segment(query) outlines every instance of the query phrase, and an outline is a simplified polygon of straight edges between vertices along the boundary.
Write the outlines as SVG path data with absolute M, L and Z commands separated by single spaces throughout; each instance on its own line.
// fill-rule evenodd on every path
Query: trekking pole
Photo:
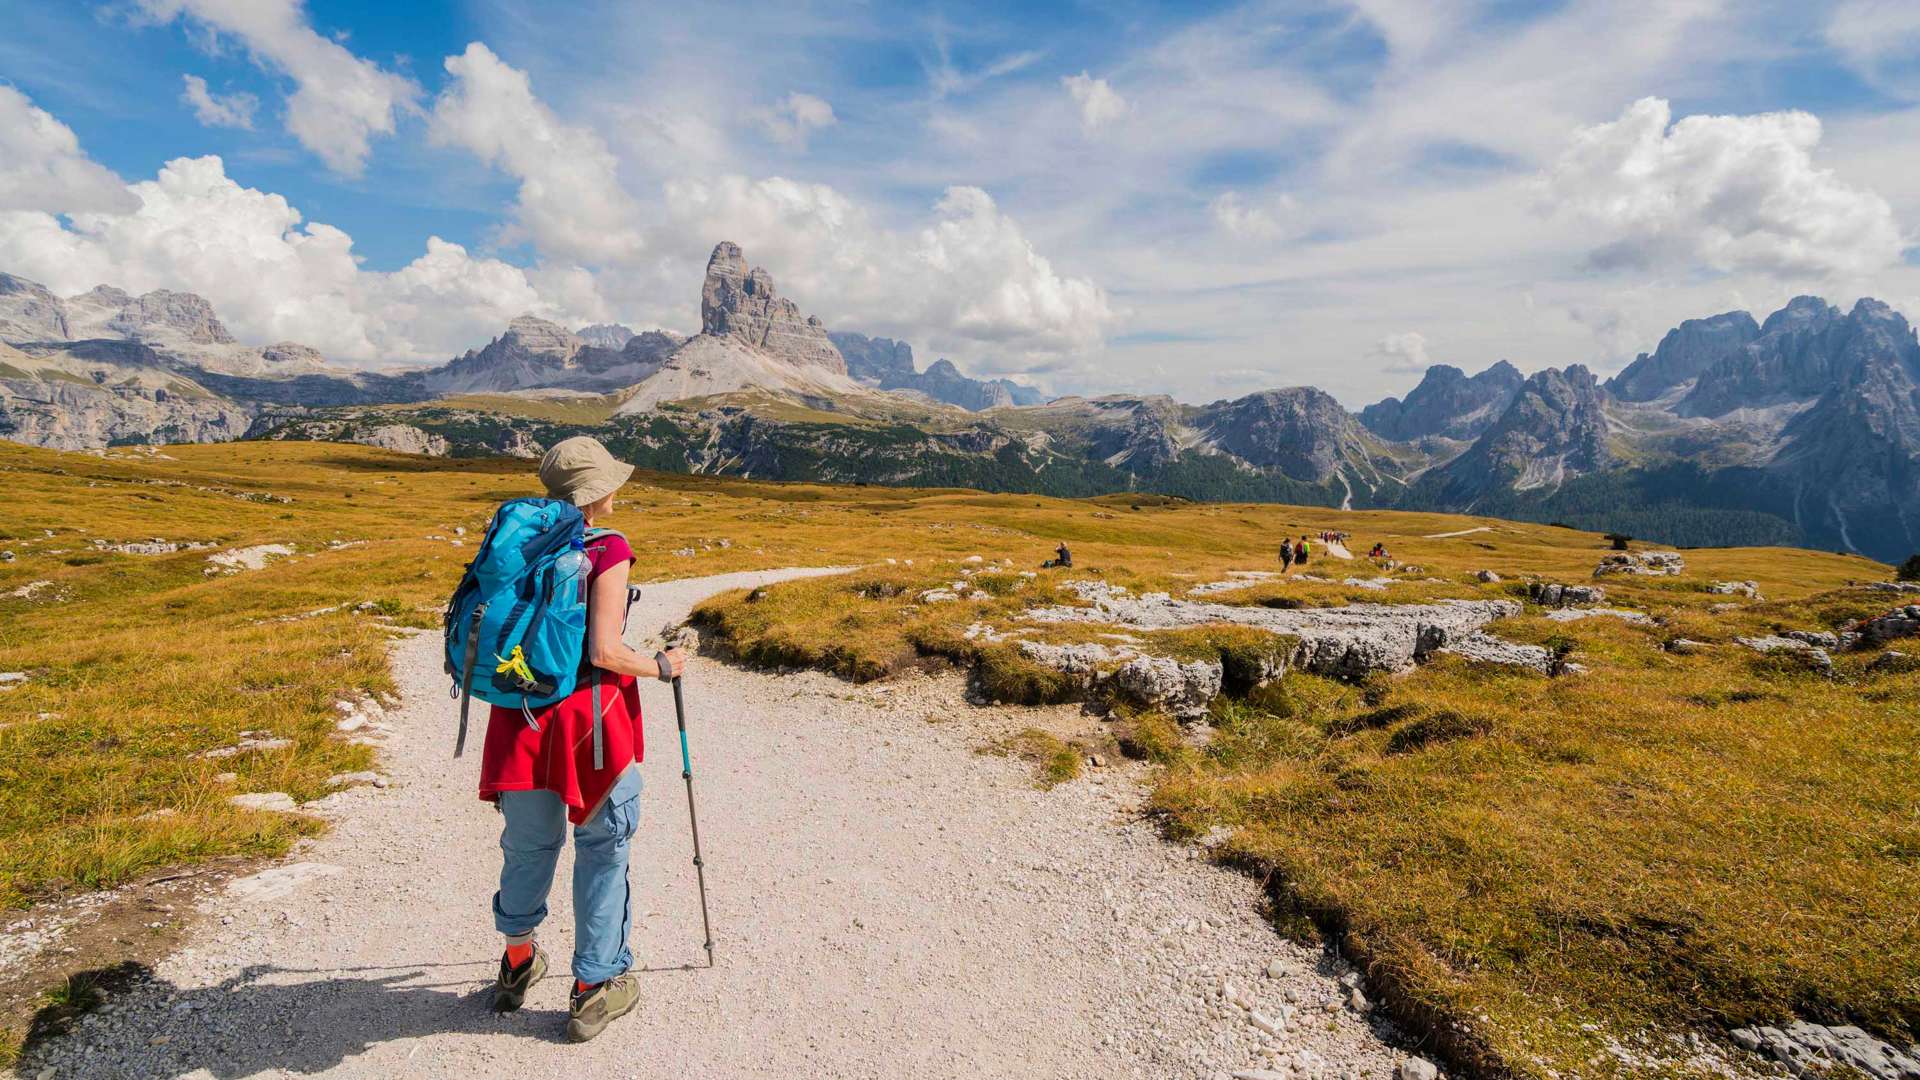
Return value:
M 682 683 L 681 677 L 675 676 L 672 681 L 683 764 L 683 778 L 686 783 L 694 853 L 693 863 L 696 869 L 705 937 L 705 947 L 709 967 L 714 967 L 714 948 L 704 878 L 704 866 L 701 854 L 693 788 Z

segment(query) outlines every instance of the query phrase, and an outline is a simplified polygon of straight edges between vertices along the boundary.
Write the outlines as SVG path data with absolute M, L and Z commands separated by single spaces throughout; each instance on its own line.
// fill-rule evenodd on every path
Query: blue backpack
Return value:
M 455 758 L 463 754 L 471 699 L 475 697 L 494 705 L 519 708 L 530 727 L 540 730 L 534 710 L 561 701 L 575 690 L 586 648 L 587 541 L 612 531 L 587 529 L 580 511 L 568 502 L 524 497 L 501 504 L 444 613 L 445 664 L 461 703 Z M 598 678 L 593 679 L 595 768 L 604 767 Z

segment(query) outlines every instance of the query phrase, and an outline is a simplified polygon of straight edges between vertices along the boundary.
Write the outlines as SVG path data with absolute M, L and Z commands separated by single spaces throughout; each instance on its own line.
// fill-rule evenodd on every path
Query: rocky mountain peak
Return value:
M 1761 327 L 1761 335 L 1813 331 L 1821 330 L 1828 324 L 1842 316 L 1839 310 L 1821 298 L 1809 295 L 1793 297 L 1784 307 L 1770 315 Z
M 1526 379 L 1508 406 L 1470 449 L 1438 470 L 1446 489 L 1457 498 L 1501 488 L 1514 490 L 1556 489 L 1570 479 L 1606 468 L 1614 459 L 1607 442 L 1608 430 L 1604 392 L 1590 370 L 1580 364 L 1561 369 L 1544 369 Z
M 1461 440 L 1477 437 L 1502 413 L 1525 379 L 1514 365 L 1502 359 L 1471 378 L 1455 366 L 1442 364 L 1429 367 L 1421 381 L 1404 399 L 1390 398 L 1365 408 L 1360 414 L 1360 422 L 1376 434 L 1399 441 L 1415 441 L 1433 436 Z
M 624 348 L 629 341 L 636 336 L 636 332 L 623 324 L 595 324 L 580 328 L 575 334 L 586 344 L 598 347 L 618 350 Z
M 532 355 L 557 358 L 561 362 L 571 359 L 584 344 L 580 338 L 559 324 L 527 314 L 511 319 L 506 331 L 496 344 Z
M 1624 401 L 1650 401 L 1687 382 L 1696 379 L 1722 361 L 1737 354 L 1762 335 L 1762 329 L 1746 311 L 1732 311 L 1701 319 L 1687 320 L 1666 334 L 1652 354 L 1643 354 L 1605 385 L 1609 393 Z
M 0 273 L 0 342 L 20 343 L 38 341 L 59 341 L 69 339 L 68 322 L 64 303 L 50 291 L 38 283 L 10 274 Z
M 1258 392 L 1233 400 L 1205 406 L 1201 423 L 1207 443 L 1255 466 L 1275 468 L 1292 477 L 1319 482 L 1329 481 L 1349 457 L 1359 452 L 1353 419 L 1334 397 L 1314 387 L 1296 387 Z
M 724 241 L 717 245 L 710 258 L 702 288 L 701 310 L 703 335 L 730 337 L 791 363 L 821 367 L 843 375 L 847 373 L 847 363 L 817 318 L 803 315 L 792 300 L 778 296 L 771 274 L 764 269 L 750 266 L 738 244 Z

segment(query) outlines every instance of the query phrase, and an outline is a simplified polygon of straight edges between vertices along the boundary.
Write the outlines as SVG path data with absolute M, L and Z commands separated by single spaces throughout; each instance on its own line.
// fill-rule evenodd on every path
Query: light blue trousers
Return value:
M 585 984 L 599 983 L 625 972 L 633 964 L 628 942 L 631 917 L 628 866 L 630 841 L 637 828 L 642 784 L 638 768 L 629 768 L 590 819 L 574 828 L 573 902 L 575 915 L 574 977 Z M 492 905 L 496 928 L 512 945 L 529 940 L 548 914 L 547 900 L 567 828 L 567 808 L 562 798 L 550 791 L 501 791 L 497 802 L 504 821 L 500 843 L 504 856 L 499 888 Z

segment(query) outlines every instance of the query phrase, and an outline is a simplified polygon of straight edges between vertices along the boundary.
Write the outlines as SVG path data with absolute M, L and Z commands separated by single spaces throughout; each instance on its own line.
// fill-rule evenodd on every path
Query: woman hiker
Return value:
M 588 533 L 587 641 L 579 687 L 568 697 L 527 717 L 517 708 L 492 707 L 481 767 L 480 799 L 494 801 L 502 817 L 503 872 L 492 905 L 495 928 L 506 940 L 492 1003 L 495 1011 L 515 1011 L 549 965 L 533 934 L 548 914 L 547 899 L 569 822 L 576 847 L 572 881 L 575 926 L 568 1036 L 575 1043 L 589 1040 L 638 1003 L 639 989 L 628 944 L 630 922 L 629 843 L 637 828 L 641 788 L 642 722 L 636 676 L 669 680 L 682 674 L 684 658 L 676 649 L 646 657 L 623 643 L 630 566 L 636 556 L 618 532 Z M 632 474 L 633 466 L 616 460 L 596 439 L 582 436 L 557 442 L 541 461 L 538 474 L 548 496 L 577 506 L 590 527 L 610 514 L 614 495 Z M 594 768 L 592 683 L 600 680 L 603 712 L 603 768 Z
M 1279 555 L 1283 570 L 1283 574 L 1290 572 L 1291 567 L 1294 560 L 1294 550 L 1290 541 L 1283 538 L 1279 551 Z

